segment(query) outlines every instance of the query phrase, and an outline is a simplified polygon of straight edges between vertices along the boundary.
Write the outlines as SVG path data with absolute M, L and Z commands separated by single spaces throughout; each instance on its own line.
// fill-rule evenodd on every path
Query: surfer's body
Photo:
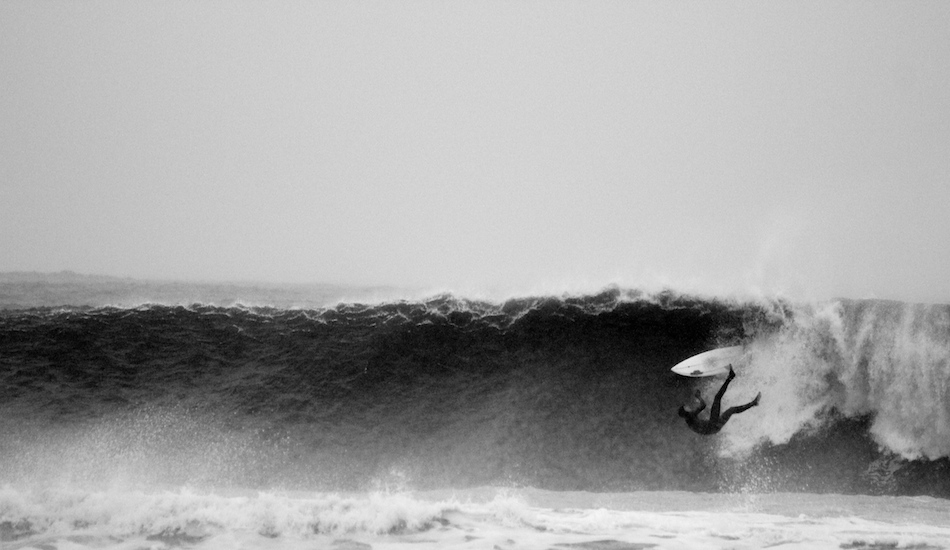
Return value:
M 695 432 L 704 435 L 711 435 L 719 432 L 733 414 L 738 414 L 758 404 L 761 393 L 756 396 L 754 400 L 744 405 L 729 408 L 720 414 L 721 400 L 726 391 L 729 384 L 735 376 L 731 366 L 727 378 L 716 395 L 710 412 L 709 419 L 699 419 L 699 413 L 705 409 L 706 405 L 699 390 L 696 390 L 695 395 L 699 402 L 699 407 L 692 411 L 687 411 L 682 405 L 678 411 L 679 416 L 684 417 L 689 428 Z

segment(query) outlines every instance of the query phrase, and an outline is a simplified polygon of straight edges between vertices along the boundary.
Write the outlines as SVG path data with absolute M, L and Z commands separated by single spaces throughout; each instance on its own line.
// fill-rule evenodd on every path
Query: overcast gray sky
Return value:
M 136 2 L 3 0 L 0 14 L 0 269 L 80 272 L 151 278 L 413 285 L 473 291 L 591 288 L 610 283 L 708 292 L 777 293 L 806 298 L 874 296 L 950 303 L 950 2 L 748 2 L 444 1 L 363 2 L 259 1 Z

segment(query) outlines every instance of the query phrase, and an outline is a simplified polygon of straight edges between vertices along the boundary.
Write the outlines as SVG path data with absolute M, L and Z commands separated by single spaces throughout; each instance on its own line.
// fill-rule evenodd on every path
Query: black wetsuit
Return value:
M 680 407 L 679 415 L 685 418 L 688 427 L 697 433 L 704 435 L 711 435 L 719 432 L 733 414 L 738 414 L 758 404 L 760 394 L 755 399 L 747 404 L 730 408 L 720 414 L 721 400 L 730 382 L 736 376 L 730 367 L 730 373 L 715 397 L 709 419 L 705 420 L 698 418 L 699 413 L 706 408 L 706 404 L 697 389 L 696 396 L 700 403 L 699 407 L 693 411 L 686 411 L 684 407 Z

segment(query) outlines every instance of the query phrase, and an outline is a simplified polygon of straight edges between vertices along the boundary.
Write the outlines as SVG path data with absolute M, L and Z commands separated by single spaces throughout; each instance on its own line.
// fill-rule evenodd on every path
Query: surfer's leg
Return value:
M 758 405 L 761 395 L 761 391 L 752 401 L 744 405 L 732 407 L 726 410 L 719 419 L 720 424 L 724 425 L 732 415 L 742 413 L 750 408 Z
M 717 393 L 715 397 L 713 405 L 710 411 L 710 421 L 715 422 L 720 417 L 721 400 L 725 393 L 731 380 L 735 377 L 735 375 L 730 364 L 730 369 L 727 378 Z

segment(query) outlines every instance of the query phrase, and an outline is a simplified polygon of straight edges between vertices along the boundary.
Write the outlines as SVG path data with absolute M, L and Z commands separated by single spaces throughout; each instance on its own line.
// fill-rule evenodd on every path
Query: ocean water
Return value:
M 871 300 L 838 300 L 810 304 L 775 300 L 742 301 L 612 288 L 589 294 L 474 300 L 455 295 L 342 301 L 328 288 L 319 296 L 248 287 L 151 288 L 145 304 L 142 285 L 108 280 L 0 280 L 0 436 L 0 548 L 102 548 L 537 548 L 541 549 L 732 548 L 950 548 L 950 306 Z M 745 403 L 761 390 L 761 405 L 733 418 L 719 435 L 703 437 L 689 431 L 675 412 L 699 388 L 710 402 L 722 378 L 689 379 L 668 372 L 672 364 L 709 348 L 740 344 L 748 348 L 723 405 Z

